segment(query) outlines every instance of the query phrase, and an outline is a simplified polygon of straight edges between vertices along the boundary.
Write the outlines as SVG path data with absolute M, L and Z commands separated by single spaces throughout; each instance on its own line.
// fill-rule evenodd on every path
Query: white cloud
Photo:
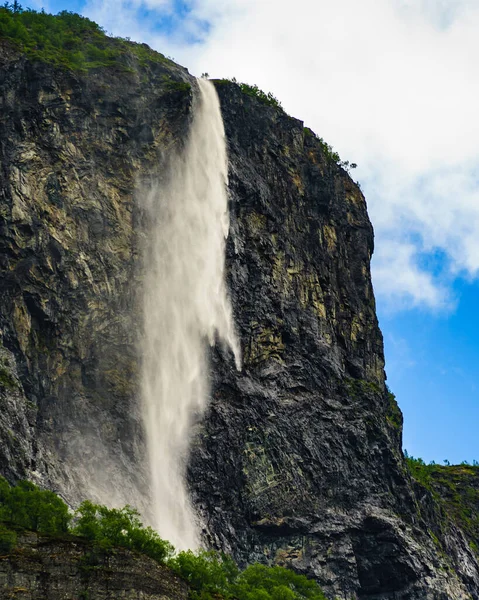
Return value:
M 441 286 L 434 282 L 431 274 L 421 269 L 417 263 L 415 256 L 417 250 L 412 244 L 402 241 L 384 239 L 380 245 L 373 260 L 374 280 L 376 288 L 380 289 L 383 300 L 383 306 L 390 311 L 408 307 L 425 305 L 437 309 L 450 309 L 454 304 L 453 299 L 445 286 Z
M 152 21 L 140 21 L 136 12 L 142 0 L 90 4 L 87 14 L 114 32 L 143 40 L 176 59 L 197 74 L 206 71 L 212 76 L 233 77 L 255 84 L 279 97 L 287 112 L 299 118 L 339 150 L 342 156 L 359 164 L 358 172 L 376 231 L 376 257 L 373 264 L 376 294 L 398 308 L 416 305 L 443 308 L 452 306 L 447 291 L 453 275 L 465 274 L 474 279 L 479 273 L 479 189 L 477 171 L 479 164 L 479 120 L 476 115 L 479 98 L 479 0 L 468 0 L 297 0 L 293 3 L 282 0 L 194 0 L 190 14 L 173 39 L 155 33 Z M 440 276 L 425 269 L 420 253 L 440 250 L 447 256 L 450 274 Z M 173 3 L 166 0 L 148 0 L 148 9 L 170 10 Z M 184 42 L 193 33 L 203 42 L 193 45 Z M 198 22 L 207 21 L 211 25 L 206 33 Z

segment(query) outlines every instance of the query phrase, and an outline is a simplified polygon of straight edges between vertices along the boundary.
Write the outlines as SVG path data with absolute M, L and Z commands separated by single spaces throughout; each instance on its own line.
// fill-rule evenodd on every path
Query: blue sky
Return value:
M 405 417 L 404 444 L 410 454 L 429 460 L 457 462 L 479 458 L 479 438 L 475 432 L 479 421 L 479 319 L 477 313 L 479 294 L 479 123 L 477 112 L 479 97 L 479 0 L 335 0 L 297 0 L 293 5 L 285 0 L 73 0 L 33 0 L 30 6 L 55 12 L 64 9 L 80 12 L 100 23 L 108 32 L 144 42 L 175 59 L 196 74 L 239 78 L 276 94 L 289 114 L 301 119 L 336 148 L 342 157 L 360 165 L 352 175 L 361 182 L 377 237 L 373 274 L 380 324 L 384 334 L 389 386 L 396 394 Z
M 396 314 L 383 310 L 378 301 L 378 312 L 385 343 L 388 384 L 397 396 L 405 417 L 404 446 L 413 456 L 420 456 L 428 461 L 442 462 L 445 458 L 456 463 L 467 460 L 479 459 L 477 428 L 479 421 L 479 380 L 476 367 L 479 363 L 479 320 L 477 314 L 479 299 L 479 286 L 458 281 L 453 288 L 460 299 L 455 312 L 438 315 L 419 309 L 406 310 Z

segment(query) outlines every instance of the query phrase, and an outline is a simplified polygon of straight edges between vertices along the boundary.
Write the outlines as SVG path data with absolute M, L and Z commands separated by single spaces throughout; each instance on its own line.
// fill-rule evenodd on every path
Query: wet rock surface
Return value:
M 441 512 L 430 491 L 412 482 L 401 452 L 402 417 L 385 385 L 382 338 L 377 322 L 370 273 L 373 233 L 362 192 L 346 172 L 329 158 L 322 144 L 297 120 L 242 93 L 237 85 L 217 82 L 230 154 L 231 223 L 227 251 L 229 283 L 243 354 L 243 369 L 237 373 L 232 357 L 214 348 L 211 359 L 211 406 L 205 419 L 196 425 L 188 478 L 207 544 L 230 552 L 242 563 L 255 560 L 284 564 L 317 579 L 332 599 L 479 599 L 479 570 L 475 555 L 461 529 Z M 195 83 L 185 70 L 169 62 L 133 66 L 129 72 L 109 68 L 78 75 L 26 60 L 6 44 L 0 45 L 0 436 L 0 469 L 11 480 L 28 477 L 55 490 L 73 504 L 83 497 L 110 497 L 112 502 L 140 505 L 147 493 L 143 469 L 142 425 L 139 413 L 137 340 L 142 325 L 137 301 L 141 283 L 140 252 L 142 229 L 141 186 L 163 176 L 169 154 L 186 139 Z

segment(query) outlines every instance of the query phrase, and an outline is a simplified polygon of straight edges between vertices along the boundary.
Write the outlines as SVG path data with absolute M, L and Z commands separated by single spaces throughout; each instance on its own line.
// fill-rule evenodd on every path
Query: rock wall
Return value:
M 145 495 L 142 468 L 142 431 L 137 398 L 138 355 L 136 346 L 139 327 L 136 292 L 142 283 L 138 257 L 141 211 L 134 199 L 136 186 L 157 175 L 165 154 L 186 135 L 192 93 L 178 92 L 174 84 L 187 76 L 185 70 L 168 61 L 140 68 L 131 55 L 131 70 L 112 68 L 83 75 L 66 72 L 41 63 L 32 64 L 4 43 L 0 48 L 0 158 L 0 254 L 0 332 L 2 368 L 8 381 L 1 392 L 5 408 L 0 414 L 3 444 L 0 450 L 1 471 L 11 478 L 28 476 L 57 490 L 71 501 L 90 495 L 135 504 Z
M 317 578 L 333 599 L 460 599 L 479 597 L 478 561 L 460 529 L 451 522 L 440 530 L 435 526 L 440 516 L 430 492 L 413 484 L 401 452 L 402 416 L 385 384 L 382 338 L 378 326 L 370 274 L 373 234 L 362 192 L 345 171 L 333 161 L 322 143 L 297 120 L 244 94 L 236 84 L 217 82 L 229 145 L 230 163 L 231 229 L 227 251 L 230 288 L 244 356 L 244 369 L 237 373 L 230 356 L 212 350 L 212 405 L 204 422 L 197 424 L 188 475 L 192 496 L 202 520 L 206 543 L 231 552 L 242 563 L 253 560 L 277 562 Z M 73 503 L 86 496 L 139 505 L 147 493 L 142 466 L 143 449 L 137 387 L 139 318 L 137 296 L 142 280 L 139 256 L 142 228 L 141 188 L 152 178 L 161 178 L 167 156 L 186 138 L 195 83 L 185 70 L 167 60 L 140 65 L 132 53 L 128 70 L 113 67 L 75 74 L 28 60 L 4 43 L 0 47 L 0 404 L 0 470 L 11 480 L 25 476 L 52 488 Z
M 197 503 L 202 509 L 211 544 L 228 548 L 240 561 L 267 560 L 289 565 L 318 580 L 336 598 L 465 598 L 479 594 L 477 559 L 453 524 L 439 536 L 428 533 L 439 518 L 435 507 L 427 515 L 418 502 L 419 498 L 401 453 L 402 417 L 394 398 L 385 385 L 383 345 L 377 321 L 370 274 L 373 234 L 362 192 L 345 171 L 328 157 L 327 149 L 296 120 L 241 93 L 237 85 L 217 83 L 230 147 L 232 230 L 228 251 L 232 294 L 245 355 L 244 371 L 238 375 L 220 355 L 214 355 L 214 385 L 210 416 L 197 431 L 197 449 L 192 454 L 190 479 Z
M 138 600 L 188 600 L 188 586 L 169 570 L 143 555 L 139 555 L 122 549 L 111 551 L 100 551 L 81 539 L 61 540 L 35 534 L 24 534 L 20 537 L 18 548 L 9 556 L 0 556 L 0 599 L 31 600 L 62 600 L 66 599 L 85 600 Z

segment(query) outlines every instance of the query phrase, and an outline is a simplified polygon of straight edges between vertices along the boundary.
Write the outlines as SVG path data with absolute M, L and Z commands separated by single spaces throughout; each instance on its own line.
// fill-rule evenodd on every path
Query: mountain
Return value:
M 215 82 L 221 105 L 229 152 L 230 231 L 226 253 L 229 289 L 243 354 L 243 369 L 237 372 L 228 353 L 217 347 L 211 350 L 211 403 L 206 417 L 195 424 L 188 474 L 191 497 L 204 525 L 203 538 L 209 546 L 230 552 L 241 564 L 256 561 L 285 565 L 318 580 L 331 598 L 380 600 L 479 599 L 478 480 L 476 467 L 427 471 L 410 468 L 401 451 L 402 415 L 385 382 L 383 344 L 376 316 L 370 272 L 373 232 L 362 191 L 325 142 L 254 88 L 223 80 Z M 146 46 L 105 36 L 97 26 L 68 12 L 56 18 L 57 40 L 48 45 L 28 20 L 51 18 L 27 15 L 22 23 L 26 33 L 0 12 L 0 247 L 0 472 L 11 481 L 28 478 L 63 495 L 73 506 L 86 496 L 145 508 L 148 484 L 144 458 L 144 438 L 139 399 L 139 297 L 145 277 L 140 267 L 140 244 L 146 234 L 142 190 L 165 177 L 168 157 L 184 145 L 195 104 L 196 80 L 186 70 Z

